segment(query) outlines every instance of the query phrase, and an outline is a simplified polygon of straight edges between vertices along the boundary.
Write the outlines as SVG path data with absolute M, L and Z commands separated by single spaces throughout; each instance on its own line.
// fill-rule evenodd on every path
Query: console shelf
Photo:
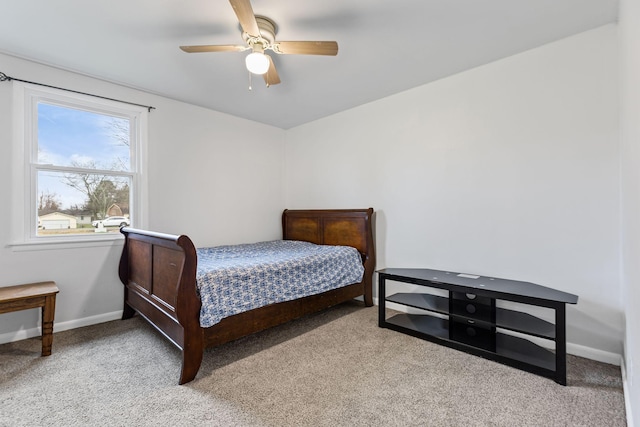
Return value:
M 470 353 L 553 379 L 560 384 L 566 385 L 566 335 L 565 304 L 577 304 L 577 296 L 531 283 L 425 269 L 385 269 L 379 271 L 379 326 L 391 329 Z M 555 323 L 548 322 L 530 314 L 496 306 L 496 300 L 511 301 L 534 306 L 546 307 L 555 310 Z M 448 297 L 419 292 L 401 292 L 386 296 L 386 280 L 423 286 L 427 288 L 448 290 Z M 392 302 L 413 309 L 411 314 L 403 313 L 386 318 L 386 302 Z M 528 340 L 525 336 L 537 337 L 553 342 L 556 351 L 551 351 Z M 510 331 L 524 336 L 513 336 Z
M 498 307 L 496 307 L 496 317 L 495 326 L 500 328 L 514 331 L 551 340 L 555 339 L 555 324 L 538 318 L 527 313 L 520 312 Z M 396 293 L 386 298 L 386 302 L 392 302 L 415 308 L 453 316 L 468 320 L 469 319 L 474 320 L 474 317 L 453 314 L 449 312 L 449 298 L 427 294 L 415 293 Z M 483 321 L 478 320 L 479 323 Z

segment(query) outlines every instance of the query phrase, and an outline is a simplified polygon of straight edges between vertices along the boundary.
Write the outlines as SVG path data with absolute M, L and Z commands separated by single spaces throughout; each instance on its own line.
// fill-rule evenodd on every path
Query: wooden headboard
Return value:
M 371 289 L 373 272 L 375 268 L 376 259 L 375 254 L 373 230 L 373 208 L 366 209 L 318 210 L 284 210 L 282 217 L 283 240 L 297 240 L 306 241 L 317 244 L 353 246 L 361 253 L 365 270 L 365 289 Z M 368 304 L 371 295 L 365 295 L 365 300 Z

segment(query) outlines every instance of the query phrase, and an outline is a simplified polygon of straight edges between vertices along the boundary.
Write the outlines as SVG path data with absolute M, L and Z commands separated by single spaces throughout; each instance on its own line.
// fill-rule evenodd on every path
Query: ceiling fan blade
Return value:
M 198 46 L 180 46 L 180 49 L 188 53 L 214 52 L 218 52 L 243 51 L 250 49 L 246 46 L 240 45 L 202 45 Z
M 249 0 L 229 0 L 232 7 L 237 16 L 239 22 L 244 32 L 256 37 L 260 35 L 260 31 L 250 2 Z
M 334 41 L 282 41 L 278 42 L 275 42 L 272 47 L 273 51 L 280 54 L 297 54 L 320 55 L 326 55 L 335 56 L 338 52 L 338 44 Z
M 268 71 L 264 74 L 263 75 L 264 80 L 267 86 L 275 85 L 281 83 L 279 76 L 275 67 L 275 65 L 271 56 L 267 55 L 266 55 L 269 59 L 270 65 Z

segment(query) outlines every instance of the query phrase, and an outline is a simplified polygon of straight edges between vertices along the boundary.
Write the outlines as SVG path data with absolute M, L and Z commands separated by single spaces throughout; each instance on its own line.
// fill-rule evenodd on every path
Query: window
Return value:
M 131 107 L 126 104 L 50 89 L 42 89 L 26 84 L 22 86 L 24 105 L 24 147 L 25 159 L 24 190 L 25 198 L 24 226 L 26 242 L 69 241 L 81 241 L 119 237 L 119 227 L 124 224 L 140 226 L 144 180 L 142 174 L 143 153 L 147 111 L 141 107 Z

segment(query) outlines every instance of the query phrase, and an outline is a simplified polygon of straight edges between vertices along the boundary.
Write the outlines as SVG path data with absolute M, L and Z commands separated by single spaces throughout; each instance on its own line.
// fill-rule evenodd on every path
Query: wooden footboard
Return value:
M 183 384 L 194 379 L 199 369 L 205 346 L 218 345 L 332 306 L 362 295 L 366 306 L 372 306 L 372 281 L 375 264 L 375 255 L 373 235 L 373 208 L 356 210 L 285 210 L 282 219 L 284 240 L 301 240 L 322 244 L 354 246 L 361 254 L 365 271 L 362 282 L 297 300 L 274 304 L 229 317 L 209 328 L 201 328 L 199 324 L 200 301 L 196 289 L 196 271 L 197 263 L 195 247 L 189 237 L 164 234 L 124 227 L 120 230 L 125 236 L 125 243 L 119 269 L 119 276 L 125 287 L 125 296 L 123 318 L 131 317 L 137 312 L 164 335 L 182 351 L 182 367 L 179 384 Z
M 202 329 L 199 324 L 199 315 L 201 303 L 196 290 L 196 251 L 191 239 L 186 236 L 177 236 L 124 227 L 120 230 L 125 236 L 125 243 L 119 266 L 119 276 L 125 288 L 123 319 L 129 318 L 137 312 L 181 350 L 183 358 L 180 384 L 190 381 L 195 377 L 201 363 L 204 346 Z

